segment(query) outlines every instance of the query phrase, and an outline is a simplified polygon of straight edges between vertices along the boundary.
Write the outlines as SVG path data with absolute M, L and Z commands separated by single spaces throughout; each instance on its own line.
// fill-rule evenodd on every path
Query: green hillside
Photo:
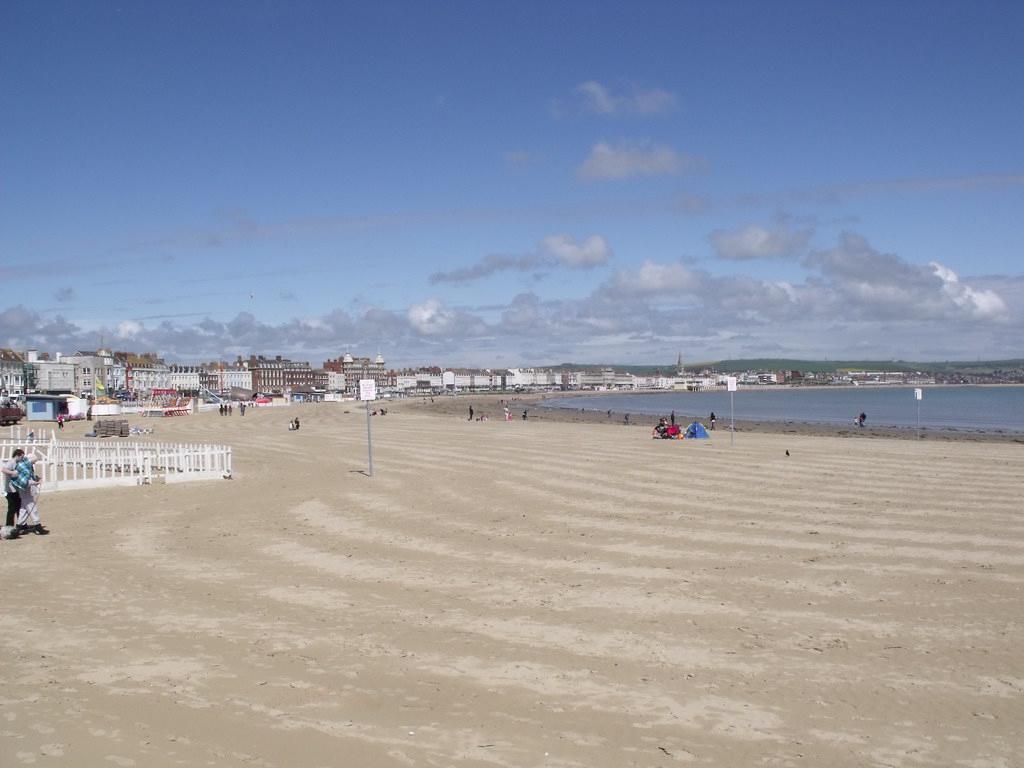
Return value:
M 716 370 L 724 372 L 737 372 L 749 370 L 797 370 L 807 372 L 831 372 L 855 370 L 883 371 L 916 371 L 936 373 L 943 372 L 974 373 L 978 374 L 999 371 L 1019 370 L 1024 368 L 1024 360 L 1020 359 L 993 361 L 960 361 L 920 362 L 897 360 L 841 360 L 835 361 L 776 359 L 740 359 L 723 361 L 707 364 Z M 687 368 L 703 367 L 702 363 Z
M 687 371 L 697 371 L 709 368 L 723 373 L 742 372 L 752 370 L 797 370 L 802 372 L 823 373 L 864 370 L 885 372 L 906 371 L 937 373 L 989 374 L 998 371 L 1024 371 L 1024 359 L 1016 359 L 989 361 L 959 361 L 919 362 L 896 360 L 807 360 L 776 358 L 762 358 L 683 363 Z M 675 361 L 659 365 L 584 364 L 567 362 L 552 367 L 559 370 L 576 370 L 595 371 L 604 368 L 612 368 L 618 372 L 640 375 L 668 374 L 675 372 Z

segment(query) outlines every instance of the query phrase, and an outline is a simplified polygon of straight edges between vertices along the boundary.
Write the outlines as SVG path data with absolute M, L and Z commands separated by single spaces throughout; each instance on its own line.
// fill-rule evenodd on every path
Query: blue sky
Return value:
M 389 363 L 506 366 L 566 361 L 644 363 L 749 356 L 964 359 L 1024 356 L 1024 141 L 1024 7 L 1017 3 L 340 3 L 9 3 L 0 8 L 0 267 L 9 289 L 0 304 L 0 345 L 68 352 L 98 346 L 159 351 L 170 360 L 191 361 L 258 352 L 320 361 L 343 353 L 384 354 Z

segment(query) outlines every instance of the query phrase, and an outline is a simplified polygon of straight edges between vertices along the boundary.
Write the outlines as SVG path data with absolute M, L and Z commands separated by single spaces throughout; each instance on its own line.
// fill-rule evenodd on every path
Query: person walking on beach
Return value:
M 0 472 L 2 472 L 2 485 L 7 504 L 4 527 L 9 530 L 13 528 L 20 510 L 20 497 L 17 491 L 11 484 L 11 479 L 16 476 L 16 465 L 19 458 L 24 455 L 24 451 L 19 448 L 14 451 L 11 458 L 0 465 Z
M 670 414 L 670 425 L 673 426 L 676 424 L 676 417 L 675 412 L 673 409 Z
M 472 405 L 470 405 L 468 411 L 469 415 L 468 417 L 468 421 L 473 421 L 474 415 L 474 410 Z
M 709 418 L 710 426 L 710 430 L 715 430 L 716 416 L 714 412 L 712 411 Z
M 12 458 L 0 467 L 3 477 L 4 490 L 7 497 L 7 509 L 4 526 L 14 526 L 17 517 L 17 533 L 32 532 L 38 535 L 45 535 L 49 533 L 40 523 L 35 496 L 38 492 L 38 479 L 35 475 L 34 465 L 38 459 L 28 458 L 20 447 L 12 453 Z M 31 527 L 26 524 L 29 518 L 35 521 Z M 36 486 L 35 493 L 32 486 Z

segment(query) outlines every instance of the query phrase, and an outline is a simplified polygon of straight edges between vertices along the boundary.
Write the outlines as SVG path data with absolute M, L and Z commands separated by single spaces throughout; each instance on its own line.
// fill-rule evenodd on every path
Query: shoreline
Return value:
M 568 392 L 515 395 L 507 398 L 499 394 L 467 394 L 435 396 L 425 402 L 420 398 L 392 401 L 394 405 L 409 406 L 438 417 L 459 417 L 468 421 L 468 407 L 473 405 L 475 420 L 485 415 L 491 420 L 503 420 L 503 403 L 508 403 L 514 420 L 521 420 L 523 409 L 528 410 L 528 420 L 572 424 L 598 424 L 611 427 L 651 430 L 659 417 L 652 414 L 631 413 L 629 425 L 624 424 L 624 411 L 614 411 L 609 419 L 607 412 L 575 409 L 545 405 L 549 400 L 595 395 L 591 392 Z M 735 424 L 736 433 L 787 434 L 855 438 L 884 438 L 918 441 L 916 427 L 871 426 L 860 428 L 846 425 L 791 421 L 737 420 Z M 1024 443 L 1024 432 L 928 428 L 922 427 L 920 441 Z M 728 420 L 719 418 L 714 434 L 728 435 Z M 648 392 L 614 394 L 653 394 Z

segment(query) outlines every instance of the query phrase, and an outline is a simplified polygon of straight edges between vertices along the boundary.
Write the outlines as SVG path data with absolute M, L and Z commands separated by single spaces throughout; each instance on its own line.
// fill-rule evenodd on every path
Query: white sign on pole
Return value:
M 727 391 L 732 392 L 737 392 L 737 377 L 727 377 Z
M 360 379 L 359 384 L 360 400 L 365 401 L 365 405 L 367 418 L 367 432 L 368 454 L 369 476 L 373 477 L 372 440 L 370 402 L 376 400 L 376 384 L 374 379 Z
M 920 388 L 915 388 L 914 392 L 917 403 L 917 436 L 920 441 L 921 428 L 920 425 L 921 401 L 923 398 L 923 390 Z

